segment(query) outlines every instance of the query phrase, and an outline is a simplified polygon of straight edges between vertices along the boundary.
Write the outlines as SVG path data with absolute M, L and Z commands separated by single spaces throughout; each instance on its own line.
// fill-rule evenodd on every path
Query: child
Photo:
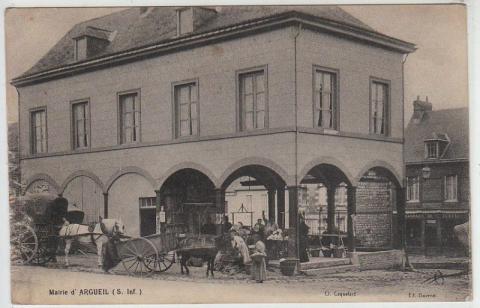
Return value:
M 266 259 L 265 244 L 260 240 L 258 240 L 255 245 L 255 251 L 251 256 L 253 260 L 252 265 L 251 271 L 252 275 L 252 279 L 255 279 L 257 283 L 263 283 L 263 282 L 266 278 L 266 266 L 265 257 Z

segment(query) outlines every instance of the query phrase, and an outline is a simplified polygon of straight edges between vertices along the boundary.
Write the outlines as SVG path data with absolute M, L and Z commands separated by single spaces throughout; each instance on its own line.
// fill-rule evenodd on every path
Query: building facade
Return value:
M 406 192 L 406 212 L 407 246 L 410 251 L 426 253 L 464 254 L 463 249 L 453 233 L 453 227 L 469 220 L 470 210 L 469 199 L 469 177 L 468 108 L 433 110 L 431 102 L 418 100 L 414 102 L 414 113 L 407 127 L 405 149 L 407 185 Z
M 290 254 L 296 255 L 299 189 L 302 184 L 313 183 L 324 185 L 328 191 L 328 229 L 335 225 L 335 188 L 343 182 L 348 194 L 348 229 L 352 246 L 391 248 L 400 243 L 394 225 L 403 203 L 402 194 L 392 202 L 384 198 L 378 205 L 370 202 L 381 189 L 372 185 L 372 178 L 379 179 L 395 192 L 403 189 L 403 63 L 405 55 L 415 50 L 414 45 L 379 33 L 338 7 L 234 7 L 198 8 L 132 8 L 76 25 L 30 70 L 12 81 L 19 93 L 19 118 L 22 179 L 26 182 L 27 191 L 46 190 L 63 195 L 86 211 L 88 220 L 95 221 L 97 215 L 122 218 L 132 236 L 154 232 L 198 232 L 200 212 L 218 218 L 225 213 L 225 192 L 236 179 L 250 176 L 266 187 L 269 218 L 276 220 L 281 227 L 290 229 Z

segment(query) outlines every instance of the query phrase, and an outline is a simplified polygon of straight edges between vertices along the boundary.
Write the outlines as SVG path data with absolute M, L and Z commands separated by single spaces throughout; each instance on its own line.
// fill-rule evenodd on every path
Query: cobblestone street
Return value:
M 378 270 L 342 273 L 327 275 L 299 275 L 291 277 L 282 276 L 278 269 L 270 269 L 267 273 L 267 280 L 261 285 L 255 283 L 245 274 L 226 275 L 215 271 L 215 278 L 205 278 L 205 267 L 190 267 L 191 272 L 189 276 L 181 275 L 179 265 L 175 264 L 166 272 L 152 275 L 145 278 L 140 278 L 128 276 L 120 263 L 112 272 L 115 274 L 106 274 L 96 266 L 96 257 L 92 255 L 82 256 L 71 256 L 71 267 L 65 268 L 62 256 L 57 264 L 51 264 L 48 268 L 29 266 L 16 266 L 12 268 L 12 283 L 15 288 L 28 288 L 29 283 L 42 284 L 44 288 L 36 287 L 35 292 L 47 294 L 50 289 L 70 290 L 83 288 L 132 289 L 142 290 L 144 297 L 123 295 L 115 297 L 79 297 L 80 301 L 112 302 L 159 303 L 192 303 L 219 302 L 291 302 L 293 298 L 307 302 L 347 302 L 367 300 L 387 301 L 462 301 L 468 299 L 470 292 L 468 276 L 449 277 L 437 283 L 423 283 L 435 274 L 435 270 L 421 270 L 417 272 L 383 271 Z M 195 285 L 195 294 L 187 297 L 178 297 L 176 292 L 163 292 L 168 288 L 192 290 Z M 69 297 L 50 295 L 51 303 L 63 303 Z M 455 273 L 455 270 L 442 270 L 443 274 Z M 157 297 L 151 294 L 163 290 Z M 43 296 L 33 292 L 29 296 Z M 20 295 L 25 293 L 15 292 Z M 163 294 L 169 294 L 166 298 Z

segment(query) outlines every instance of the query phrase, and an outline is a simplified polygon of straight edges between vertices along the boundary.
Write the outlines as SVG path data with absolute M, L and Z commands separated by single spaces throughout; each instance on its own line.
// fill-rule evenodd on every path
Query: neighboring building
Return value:
M 469 125 L 467 108 L 449 109 L 434 111 L 430 102 L 417 99 L 414 103 L 414 113 L 406 130 L 405 150 L 407 185 L 406 225 L 407 233 L 407 243 L 409 250 L 424 252 L 446 252 L 455 251 L 463 253 L 460 245 L 453 232 L 453 227 L 468 220 L 470 211 L 469 199 Z
M 8 150 L 9 184 L 9 196 L 17 196 L 21 193 L 22 189 L 22 185 L 20 181 L 20 166 L 18 136 L 18 123 L 12 123 L 8 125 Z
M 198 232 L 207 214 L 218 219 L 225 214 L 225 190 L 240 177 L 252 177 L 267 189 L 268 218 L 276 220 L 280 226 L 289 229 L 289 254 L 296 255 L 299 193 L 303 184 L 323 184 L 327 189 L 328 230 L 335 228 L 335 188 L 344 182 L 348 203 L 347 227 L 350 239 L 350 250 L 354 248 L 354 220 L 357 245 L 371 249 L 388 249 L 400 245 L 394 221 L 402 219 L 403 200 L 383 198 L 393 188 L 400 192 L 403 180 L 403 66 L 405 55 L 415 50 L 414 45 L 379 33 L 338 7 L 326 6 L 254 6 L 225 6 L 220 8 L 184 7 L 132 8 L 77 24 L 32 68 L 12 81 L 19 93 L 19 116 L 22 177 L 29 191 L 40 185 L 66 197 L 87 212 L 87 220 L 96 221 L 98 215 L 122 218 L 132 236 L 157 232 Z M 372 184 L 371 177 L 379 178 L 385 185 Z

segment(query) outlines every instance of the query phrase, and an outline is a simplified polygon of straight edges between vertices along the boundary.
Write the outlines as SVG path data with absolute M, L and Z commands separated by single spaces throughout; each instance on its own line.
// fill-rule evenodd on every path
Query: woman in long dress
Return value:
M 233 230 L 231 234 L 232 238 L 232 242 L 231 243 L 233 248 L 238 250 L 239 251 L 241 255 L 243 260 L 243 264 L 246 264 L 251 262 L 251 260 L 249 252 L 248 247 L 242 237 L 238 235 L 238 233 L 234 231 Z
M 266 266 L 265 257 L 266 259 L 265 244 L 260 240 L 258 240 L 255 245 L 255 251 L 251 256 L 253 260 L 251 269 L 252 279 L 256 280 L 257 283 L 263 283 L 264 280 L 266 280 Z

